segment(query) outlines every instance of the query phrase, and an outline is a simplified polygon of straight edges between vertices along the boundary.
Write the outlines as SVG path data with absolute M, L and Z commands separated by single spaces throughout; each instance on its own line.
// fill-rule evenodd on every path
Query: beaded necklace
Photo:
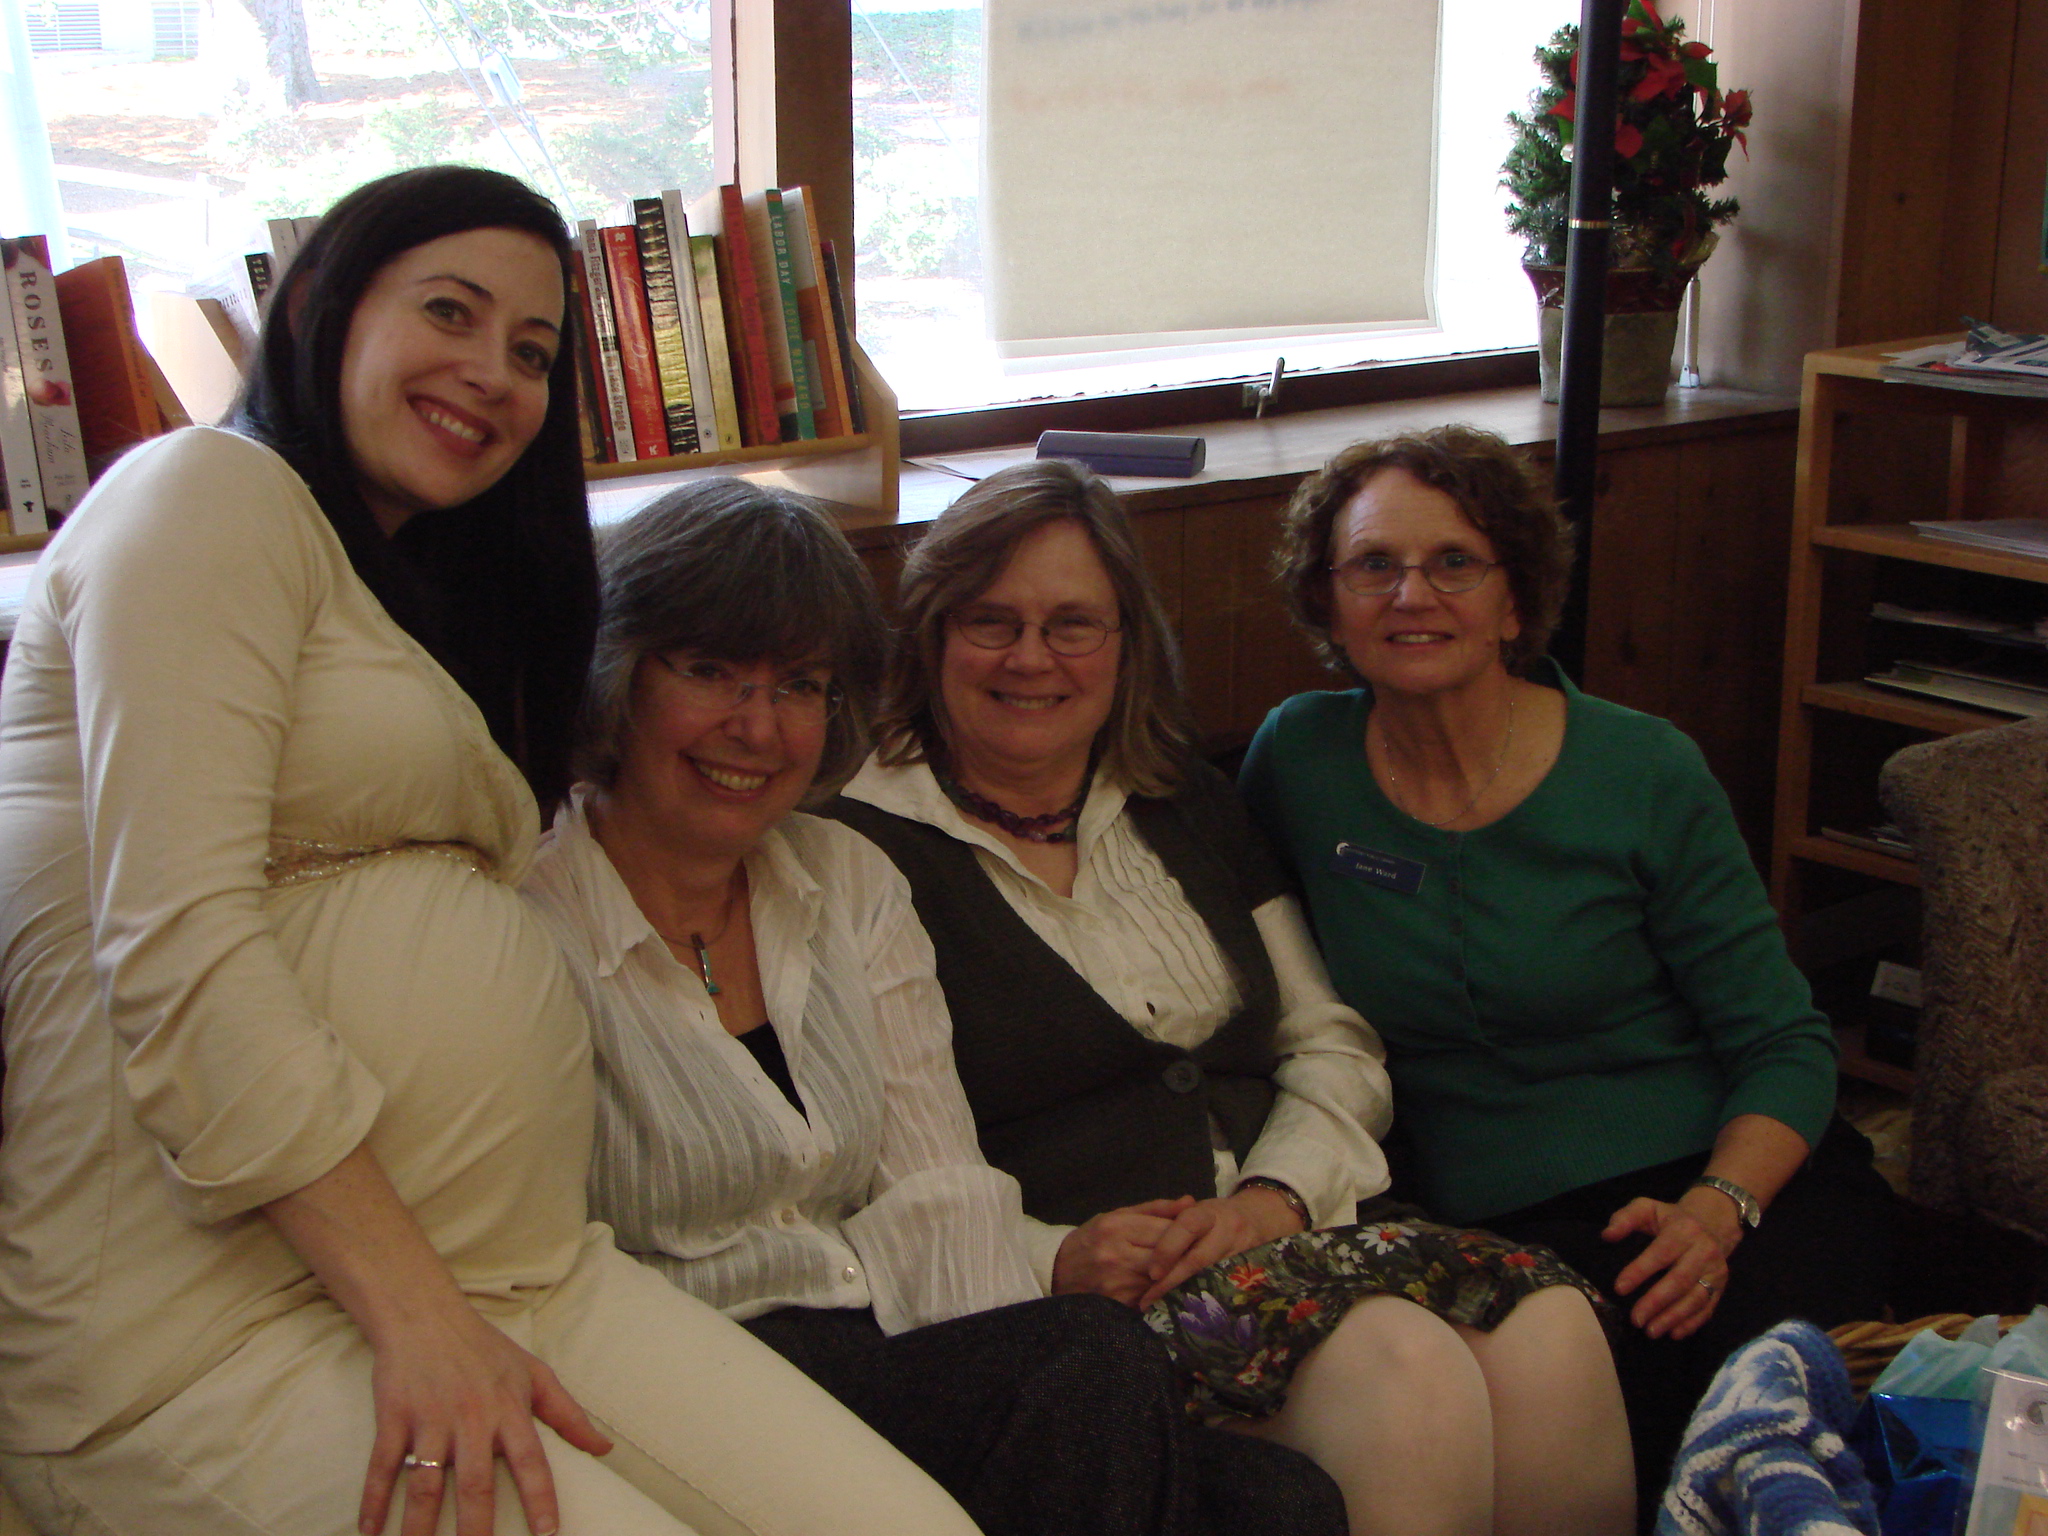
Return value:
M 1059 844 L 1075 842 L 1078 832 L 1078 819 L 1085 804 L 1093 776 L 1092 771 L 1084 777 L 1080 794 L 1069 806 L 1057 811 L 1028 816 L 1018 814 L 967 788 L 948 775 L 934 771 L 934 776 L 941 789 L 956 806 L 971 817 L 993 824 L 1015 837 L 1039 844 Z

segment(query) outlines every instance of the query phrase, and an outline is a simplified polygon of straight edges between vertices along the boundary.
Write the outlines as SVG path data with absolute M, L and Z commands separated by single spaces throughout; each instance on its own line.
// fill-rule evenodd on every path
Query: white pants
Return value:
M 568 1277 L 534 1306 L 485 1312 L 508 1335 L 545 1361 L 617 1446 L 602 1459 L 579 1452 L 540 1425 L 560 1503 L 562 1536 L 975 1536 L 975 1527 L 944 1491 L 803 1375 L 737 1326 L 612 1247 L 606 1229 L 594 1228 Z M 370 1349 L 344 1311 L 323 1298 L 273 1320 L 216 1367 L 136 1424 L 59 1455 L 0 1457 L 0 1480 L 44 1536 L 351 1536 L 373 1437 Z M 512 1483 L 500 1463 L 496 1503 L 498 1536 L 525 1536 L 527 1529 Z M 396 1532 L 405 1497 L 401 1481 L 388 1527 Z M 440 1531 L 453 1531 L 453 1497 L 443 1504 Z

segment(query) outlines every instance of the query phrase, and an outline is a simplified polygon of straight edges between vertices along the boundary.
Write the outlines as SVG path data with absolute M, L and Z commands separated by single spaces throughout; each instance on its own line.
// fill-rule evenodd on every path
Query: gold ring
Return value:
M 419 1457 L 409 1452 L 403 1457 L 402 1466 L 408 1469 L 421 1469 L 442 1470 L 446 1466 L 444 1461 Z

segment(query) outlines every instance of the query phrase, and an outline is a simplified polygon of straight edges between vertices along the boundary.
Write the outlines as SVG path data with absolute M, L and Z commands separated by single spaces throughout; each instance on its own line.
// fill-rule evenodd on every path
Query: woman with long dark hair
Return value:
M 143 446 L 104 476 L 45 553 L 9 655 L 0 720 L 0 937 L 8 1070 L 0 1191 L 0 1480 L 40 1529 L 130 1533 L 583 1532 L 970 1531 L 940 1491 L 762 1345 L 626 1258 L 584 1213 L 594 1096 L 587 1024 L 554 947 L 513 892 L 539 835 L 536 801 L 556 798 L 593 633 L 596 583 L 574 430 L 566 233 L 551 205 L 511 177 L 443 166 L 361 187 L 330 211 L 279 292 L 234 430 L 191 429 Z

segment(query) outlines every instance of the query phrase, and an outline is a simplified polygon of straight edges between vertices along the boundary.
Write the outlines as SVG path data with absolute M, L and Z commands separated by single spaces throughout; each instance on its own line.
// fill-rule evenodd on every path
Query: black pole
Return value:
M 1577 567 L 1567 605 L 1549 649 L 1569 674 L 1582 678 L 1585 647 L 1586 594 L 1598 443 L 1605 309 L 1605 280 L 1608 267 L 1620 26 L 1627 0 L 1582 0 L 1574 130 L 1554 489 L 1562 509 L 1579 535 Z

